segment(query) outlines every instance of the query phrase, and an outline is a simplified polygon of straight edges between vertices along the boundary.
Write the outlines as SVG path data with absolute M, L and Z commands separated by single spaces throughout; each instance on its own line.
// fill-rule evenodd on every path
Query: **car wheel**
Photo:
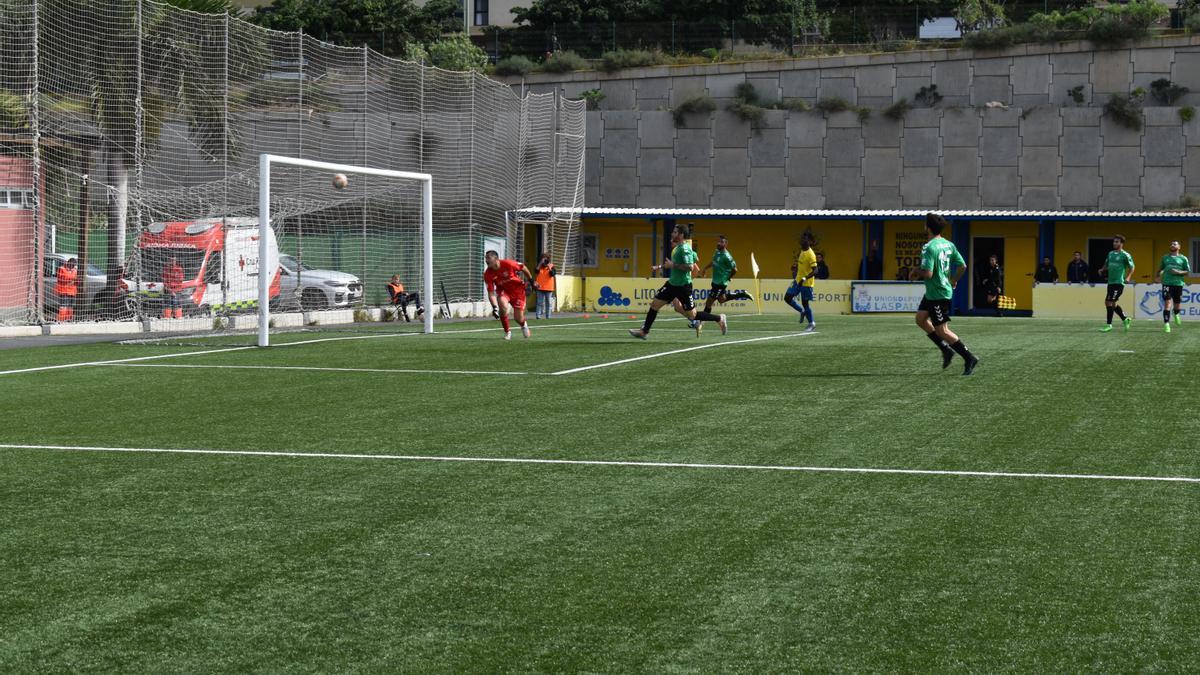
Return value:
M 302 308 L 306 311 L 312 311 L 324 309 L 328 306 L 327 297 L 320 289 L 312 288 L 304 290 L 301 297 L 301 302 Z

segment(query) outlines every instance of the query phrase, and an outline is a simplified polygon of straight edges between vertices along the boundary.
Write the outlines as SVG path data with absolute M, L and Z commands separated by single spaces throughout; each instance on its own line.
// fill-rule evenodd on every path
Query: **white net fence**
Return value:
M 0 0 L 0 323 L 11 325 L 101 319 L 127 320 L 171 315 L 163 275 L 172 258 L 183 271 L 183 314 L 218 314 L 252 310 L 241 289 L 247 260 L 235 241 L 257 235 L 259 153 L 431 174 L 434 181 L 434 288 L 451 302 L 480 299 L 483 250 L 502 241 L 510 257 L 523 258 L 527 223 L 511 220 L 510 212 L 534 206 L 579 207 L 582 200 L 584 105 L 552 95 L 517 96 L 511 89 L 477 74 L 449 72 L 388 58 L 367 49 L 336 47 L 297 33 L 271 32 L 224 14 L 197 14 L 146 0 Z M 280 168 L 272 177 L 272 214 L 281 263 L 280 303 L 309 307 L 375 306 L 388 303 L 387 281 L 396 274 L 409 289 L 421 287 L 418 186 L 358 177 L 340 191 L 319 171 Z M 543 243 L 561 269 L 570 272 L 577 233 L 571 218 L 539 221 Z M 286 283 L 288 264 L 314 281 Z M 350 278 L 353 291 L 342 292 L 331 280 Z

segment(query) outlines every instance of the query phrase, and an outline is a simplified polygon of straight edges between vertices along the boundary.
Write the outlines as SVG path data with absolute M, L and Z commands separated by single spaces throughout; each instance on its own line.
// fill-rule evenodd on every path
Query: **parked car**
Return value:
M 56 291 L 56 276 L 58 269 L 69 259 L 78 257 L 74 254 L 58 253 L 44 254 L 43 261 L 43 291 L 44 309 L 48 312 L 57 311 L 59 303 Z M 97 294 L 105 288 L 107 280 L 106 273 L 96 265 L 88 262 L 85 276 L 81 275 L 77 282 L 79 286 L 79 294 L 77 298 L 77 307 L 81 308 L 90 306 L 95 300 Z
M 314 310 L 353 306 L 363 299 L 363 285 L 356 276 L 338 271 L 317 269 L 300 262 L 290 255 L 283 254 L 279 256 L 280 270 L 280 303 L 288 307 L 299 307 L 305 310 Z

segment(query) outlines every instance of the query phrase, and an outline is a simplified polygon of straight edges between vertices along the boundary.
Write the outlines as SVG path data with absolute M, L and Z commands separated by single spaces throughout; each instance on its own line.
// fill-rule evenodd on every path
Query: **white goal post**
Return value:
M 271 165 L 286 165 L 330 172 L 330 179 L 337 173 L 366 175 L 413 180 L 421 183 L 422 191 L 421 220 L 423 285 L 422 292 L 425 303 L 433 303 L 433 276 L 432 205 L 433 195 L 431 174 L 390 170 L 309 160 L 268 154 L 259 154 L 259 217 L 260 231 L 258 253 L 260 262 L 271 259 L 271 237 L 266 236 L 267 228 L 271 228 Z M 258 347 L 269 347 L 270 291 L 273 275 L 260 272 L 258 276 L 258 300 L 259 308 Z M 423 329 L 425 333 L 433 333 L 433 310 L 424 312 Z

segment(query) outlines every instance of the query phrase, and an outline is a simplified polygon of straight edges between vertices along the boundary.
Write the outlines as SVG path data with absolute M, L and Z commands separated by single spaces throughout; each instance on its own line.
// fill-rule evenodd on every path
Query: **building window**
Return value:
M 27 189 L 4 188 L 0 186 L 0 208 L 7 209 L 32 209 L 32 191 Z
M 474 26 L 485 26 L 489 25 L 489 21 L 488 10 L 489 0 L 474 0 Z

